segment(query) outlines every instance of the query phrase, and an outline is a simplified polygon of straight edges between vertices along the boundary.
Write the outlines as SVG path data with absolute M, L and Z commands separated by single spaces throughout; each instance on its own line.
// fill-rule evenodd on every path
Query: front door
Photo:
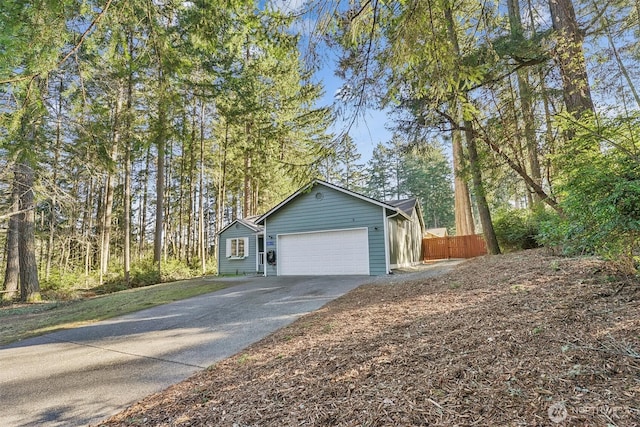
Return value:
M 262 235 L 258 235 L 257 240 L 257 262 L 256 260 L 257 268 L 257 273 L 264 273 L 265 256 L 264 243 L 264 236 Z

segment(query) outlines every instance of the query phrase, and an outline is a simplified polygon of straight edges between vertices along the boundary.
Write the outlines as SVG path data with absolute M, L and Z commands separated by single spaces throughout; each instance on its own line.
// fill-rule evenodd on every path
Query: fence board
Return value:
M 487 252 L 485 241 L 482 235 L 467 235 L 465 236 L 450 236 L 439 238 L 425 238 L 422 243 L 423 259 L 426 260 L 456 258 L 470 258 L 486 254 Z

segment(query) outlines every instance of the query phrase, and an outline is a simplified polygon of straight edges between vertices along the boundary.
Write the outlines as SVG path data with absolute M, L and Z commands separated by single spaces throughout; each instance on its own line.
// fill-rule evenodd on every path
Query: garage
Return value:
M 369 275 L 369 257 L 368 232 L 367 228 L 351 229 L 278 235 L 278 275 Z

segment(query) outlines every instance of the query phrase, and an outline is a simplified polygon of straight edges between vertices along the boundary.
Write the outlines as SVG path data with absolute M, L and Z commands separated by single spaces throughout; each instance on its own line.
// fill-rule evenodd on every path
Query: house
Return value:
M 218 257 L 218 274 L 308 275 L 383 275 L 389 273 L 391 269 L 421 262 L 421 245 L 424 226 L 420 204 L 414 199 L 385 202 L 379 201 L 321 180 L 315 180 L 293 194 L 260 217 L 235 220 L 219 232 Z
M 425 231 L 425 233 L 424 237 L 427 238 L 439 238 L 446 237 L 448 236 L 448 232 L 447 228 L 430 228 Z
M 237 219 L 229 224 L 218 233 L 219 237 L 218 252 L 218 274 L 254 274 L 262 272 L 264 263 L 261 258 L 264 250 L 258 251 L 257 248 L 263 248 L 264 244 L 263 239 L 262 227 L 252 221 L 258 217 L 250 217 L 252 218 Z
M 402 211 L 405 215 L 393 215 L 388 217 L 390 260 L 392 269 L 414 265 L 422 261 L 422 241 L 425 228 L 422 209 L 418 199 L 414 198 L 409 199 L 389 201 L 387 203 Z

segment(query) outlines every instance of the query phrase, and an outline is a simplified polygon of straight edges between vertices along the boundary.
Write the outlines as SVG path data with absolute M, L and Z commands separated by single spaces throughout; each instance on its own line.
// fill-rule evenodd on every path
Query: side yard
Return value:
M 75 327 L 126 314 L 159 305 L 219 290 L 230 285 L 219 281 L 214 281 L 204 278 L 197 278 L 175 282 L 164 283 L 121 291 L 99 296 L 95 296 L 68 301 L 53 301 L 31 304 L 11 304 L 0 307 L 0 345 L 59 330 Z
M 361 287 L 236 355 L 158 394 L 149 397 L 101 424 L 105 426 L 185 426 L 192 425 L 247 426 L 313 425 L 317 426 L 452 425 L 591 425 L 640 426 L 640 289 L 637 278 L 621 277 L 609 266 L 594 258 L 558 258 L 537 250 L 496 257 L 485 256 L 463 263 L 447 276 L 391 285 L 380 284 Z

